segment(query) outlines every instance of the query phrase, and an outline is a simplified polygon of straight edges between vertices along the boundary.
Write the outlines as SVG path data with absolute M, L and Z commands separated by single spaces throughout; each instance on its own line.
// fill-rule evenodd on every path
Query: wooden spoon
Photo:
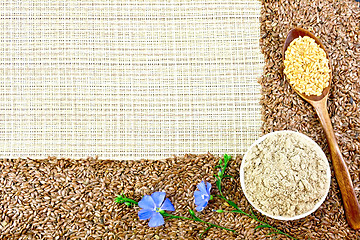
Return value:
M 332 160 L 332 162 L 335 174 L 342 196 L 346 217 L 351 228 L 356 229 L 360 229 L 360 207 L 355 193 L 350 175 L 345 162 L 338 146 L 331 122 L 327 109 L 327 101 L 331 83 L 332 73 L 330 73 L 330 81 L 329 86 L 325 88 L 320 96 L 308 96 L 299 92 L 293 88 L 300 96 L 314 107 L 319 118 L 327 138 Z M 325 52 L 328 59 L 329 59 L 330 69 L 332 69 L 330 59 L 328 53 L 323 45 L 318 38 L 316 38 L 313 34 L 306 30 L 301 28 L 294 28 L 289 32 L 285 41 L 282 54 L 284 62 L 285 56 L 285 52 L 292 41 L 300 36 L 307 36 L 315 40 Z M 284 76 L 286 78 L 285 73 Z

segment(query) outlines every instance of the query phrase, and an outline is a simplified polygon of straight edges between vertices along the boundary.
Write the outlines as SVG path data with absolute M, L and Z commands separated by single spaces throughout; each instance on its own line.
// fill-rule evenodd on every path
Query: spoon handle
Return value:
M 344 205 L 345 212 L 347 220 L 351 228 L 356 229 L 360 229 L 360 207 L 355 193 L 350 175 L 345 162 L 343 158 L 336 140 L 332 125 L 327 109 L 326 98 L 321 101 L 313 102 L 313 105 L 319 117 L 327 139 L 331 155 L 332 161 L 333 166 L 336 178 L 341 192 Z

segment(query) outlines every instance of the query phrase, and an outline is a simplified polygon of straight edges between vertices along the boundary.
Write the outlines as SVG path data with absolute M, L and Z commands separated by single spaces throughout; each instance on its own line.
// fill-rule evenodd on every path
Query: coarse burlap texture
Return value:
M 168 157 L 173 154 L 194 153 L 232 154 L 243 153 L 260 134 L 261 121 L 260 108 L 260 87 L 257 82 L 263 70 L 263 58 L 259 48 L 260 22 L 259 22 L 261 3 L 257 1 L 233 0 L 219 1 L 215 0 L 137 1 L 109 0 L 64 1 L 23 0 L 19 1 L 1 1 L 0 6 L 0 154 L 1 159 L 22 157 L 41 158 L 50 156 L 78 158 L 96 155 L 100 158 L 123 159 L 156 159 Z

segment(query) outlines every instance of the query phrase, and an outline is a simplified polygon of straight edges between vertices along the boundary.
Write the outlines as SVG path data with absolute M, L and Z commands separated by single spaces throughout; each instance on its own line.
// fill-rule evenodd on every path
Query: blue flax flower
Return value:
M 208 201 L 212 199 L 212 196 L 210 195 L 211 185 L 210 183 L 207 183 L 203 181 L 202 182 L 197 185 L 197 186 L 200 191 L 196 191 L 194 192 L 195 204 L 197 205 L 196 210 L 200 212 L 201 211 L 207 206 L 208 202 Z
M 164 192 L 154 192 L 154 193 L 150 195 L 152 196 L 146 195 L 139 201 L 138 206 L 143 209 L 141 209 L 138 213 L 140 220 L 146 220 L 150 218 L 149 224 L 149 227 L 156 227 L 164 224 L 164 219 L 161 213 L 165 210 L 171 211 L 175 211 L 175 209 L 173 205 L 169 199 L 165 197 L 166 193 Z

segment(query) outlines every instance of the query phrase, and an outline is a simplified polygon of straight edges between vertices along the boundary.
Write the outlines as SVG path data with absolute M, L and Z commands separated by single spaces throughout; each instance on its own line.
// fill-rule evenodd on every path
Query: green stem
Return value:
M 270 225 L 269 224 L 258 219 L 256 219 L 250 216 L 253 219 L 259 222 L 260 224 L 267 225 L 267 227 L 273 229 L 276 233 L 281 234 L 295 240 L 297 240 L 297 239 L 286 233 L 285 233 L 278 229 Z
M 297 240 L 297 239 L 291 236 L 272 226 L 267 223 L 260 220 L 252 213 L 253 215 L 247 213 L 240 209 L 235 203 L 230 200 L 227 199 L 223 194 L 221 190 L 221 187 L 222 181 L 225 175 L 225 171 L 227 167 L 229 161 L 226 161 L 224 161 L 224 163 L 225 164 L 220 164 L 221 168 L 222 174 L 221 176 L 218 176 L 219 183 L 217 186 L 220 193 L 221 194 L 216 196 L 224 200 L 231 206 L 235 208 L 237 210 L 229 211 L 235 213 L 240 213 L 252 219 L 269 228 L 274 230 L 275 232 L 276 233 L 281 234 L 290 238 L 291 239 Z M 231 159 L 231 156 L 226 155 L 226 158 L 229 160 Z M 224 159 L 225 160 L 225 156 L 224 154 Z
M 191 215 L 192 215 L 192 218 L 191 218 L 170 214 L 162 210 L 161 212 L 160 210 L 160 214 L 165 217 L 174 218 L 182 219 L 186 220 L 190 220 L 203 223 L 209 225 L 206 229 L 201 235 L 201 236 L 211 228 L 214 227 L 229 231 L 236 233 L 236 231 L 234 230 L 223 227 L 220 226 L 209 222 L 204 221 L 199 218 L 194 214 L 193 210 L 189 210 Z M 126 197 L 122 195 L 118 195 L 116 199 L 116 202 L 121 203 L 125 203 L 123 204 L 130 203 L 136 205 L 139 203 L 134 200 Z
M 122 195 L 118 195 L 115 200 L 116 202 L 121 203 L 132 203 L 130 204 L 138 205 L 138 201 L 137 203 L 135 200 L 128 198 L 127 198 Z
M 208 225 L 214 227 L 229 231 L 236 233 L 235 232 L 237 231 L 223 227 L 220 226 L 200 219 L 191 218 L 180 216 L 175 215 L 164 212 L 165 213 L 160 213 L 165 217 L 176 218 L 180 219 L 189 220 L 200 222 Z
M 281 234 L 295 240 L 297 240 L 297 239 L 286 233 L 285 233 L 278 229 L 265 222 L 258 219 L 258 218 L 251 215 L 243 211 L 237 206 L 236 207 L 231 204 L 232 202 L 224 197 L 222 196 L 218 196 L 228 202 L 229 204 L 235 208 L 237 209 L 232 211 L 228 211 L 222 210 L 225 212 L 241 213 L 241 214 L 245 215 L 250 218 L 251 218 L 256 221 L 263 225 L 265 225 L 269 228 L 274 230 L 276 233 Z
M 290 235 L 286 233 L 285 233 L 278 229 L 268 224 L 267 225 L 268 227 L 276 231 L 276 233 L 281 234 L 290 238 L 290 239 L 297 240 L 298 240 L 297 238 L 293 237 Z M 262 221 L 258 220 L 258 222 L 264 224 L 264 225 L 267 224 Z
M 138 205 L 138 202 L 134 201 L 134 200 L 127 198 L 122 198 L 127 202 L 129 202 L 133 204 Z

